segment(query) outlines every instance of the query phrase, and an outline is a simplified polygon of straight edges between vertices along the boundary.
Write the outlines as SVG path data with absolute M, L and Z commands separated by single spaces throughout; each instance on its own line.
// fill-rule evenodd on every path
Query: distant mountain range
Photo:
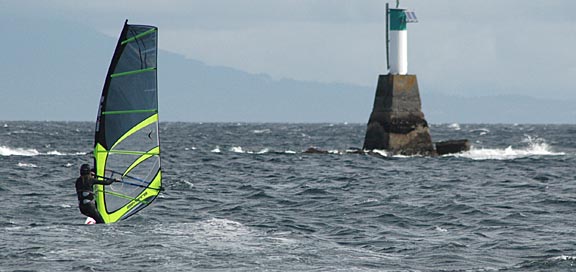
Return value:
M 213 66 L 172 53 L 161 50 L 159 57 L 160 118 L 165 121 L 214 122 L 299 122 L 366 123 L 371 112 L 378 75 L 374 75 L 374 86 L 358 86 L 350 84 L 313 82 L 288 79 L 274 79 L 265 74 L 254 74 L 226 67 Z M 19 20 L 4 17 L 0 19 L 3 37 L 3 60 L 0 66 L 0 120 L 28 120 L 91 121 L 95 119 L 100 93 L 116 41 L 87 27 L 64 22 Z M 443 95 L 422 88 L 426 84 L 420 83 L 424 112 L 429 123 L 576 123 L 576 108 L 573 101 L 557 101 L 518 96 L 462 97 Z

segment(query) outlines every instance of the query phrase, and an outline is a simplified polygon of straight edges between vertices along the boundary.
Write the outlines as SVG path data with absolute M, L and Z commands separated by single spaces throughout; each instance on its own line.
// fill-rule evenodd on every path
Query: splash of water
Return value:
M 472 147 L 470 151 L 455 155 L 453 156 L 469 158 L 476 160 L 509 160 L 533 156 L 560 156 L 566 154 L 562 152 L 554 152 L 550 146 L 546 143 L 544 139 L 529 136 L 525 134 L 525 138 L 521 142 L 527 145 L 523 148 L 516 148 L 509 146 L 503 149 L 499 149 L 481 148 L 479 149 Z

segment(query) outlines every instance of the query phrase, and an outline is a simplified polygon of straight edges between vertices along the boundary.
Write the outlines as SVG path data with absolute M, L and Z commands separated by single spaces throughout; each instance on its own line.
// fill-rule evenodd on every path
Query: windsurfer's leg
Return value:
M 80 205 L 80 207 L 81 213 L 92 218 L 97 222 L 95 223 L 104 223 L 104 221 L 95 206 L 94 203 L 87 203 L 89 204 L 84 204 Z
M 94 214 L 92 217 L 96 222 L 97 224 L 100 223 L 105 223 L 103 219 L 97 210 L 96 211 L 95 209 Z

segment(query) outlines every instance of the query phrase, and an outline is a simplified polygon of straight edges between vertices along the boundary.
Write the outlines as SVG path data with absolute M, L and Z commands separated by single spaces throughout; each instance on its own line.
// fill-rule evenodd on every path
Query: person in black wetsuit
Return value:
M 95 179 L 89 165 L 84 163 L 80 168 L 80 177 L 76 181 L 75 185 L 79 203 L 79 208 L 81 213 L 94 219 L 98 223 L 104 223 L 104 221 L 97 209 L 95 203 L 94 198 L 93 185 L 96 184 L 109 185 L 116 181 L 115 179 L 109 179 L 99 180 Z

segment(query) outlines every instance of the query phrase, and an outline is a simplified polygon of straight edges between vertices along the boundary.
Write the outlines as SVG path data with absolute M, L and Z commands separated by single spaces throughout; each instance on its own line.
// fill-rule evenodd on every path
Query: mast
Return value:
M 386 38 L 385 36 L 386 42 L 386 57 L 387 67 L 387 71 L 390 71 L 390 63 L 389 58 L 390 60 L 389 53 L 389 41 L 390 43 L 389 34 L 389 3 L 386 3 L 386 11 L 385 9 L 386 17 Z

